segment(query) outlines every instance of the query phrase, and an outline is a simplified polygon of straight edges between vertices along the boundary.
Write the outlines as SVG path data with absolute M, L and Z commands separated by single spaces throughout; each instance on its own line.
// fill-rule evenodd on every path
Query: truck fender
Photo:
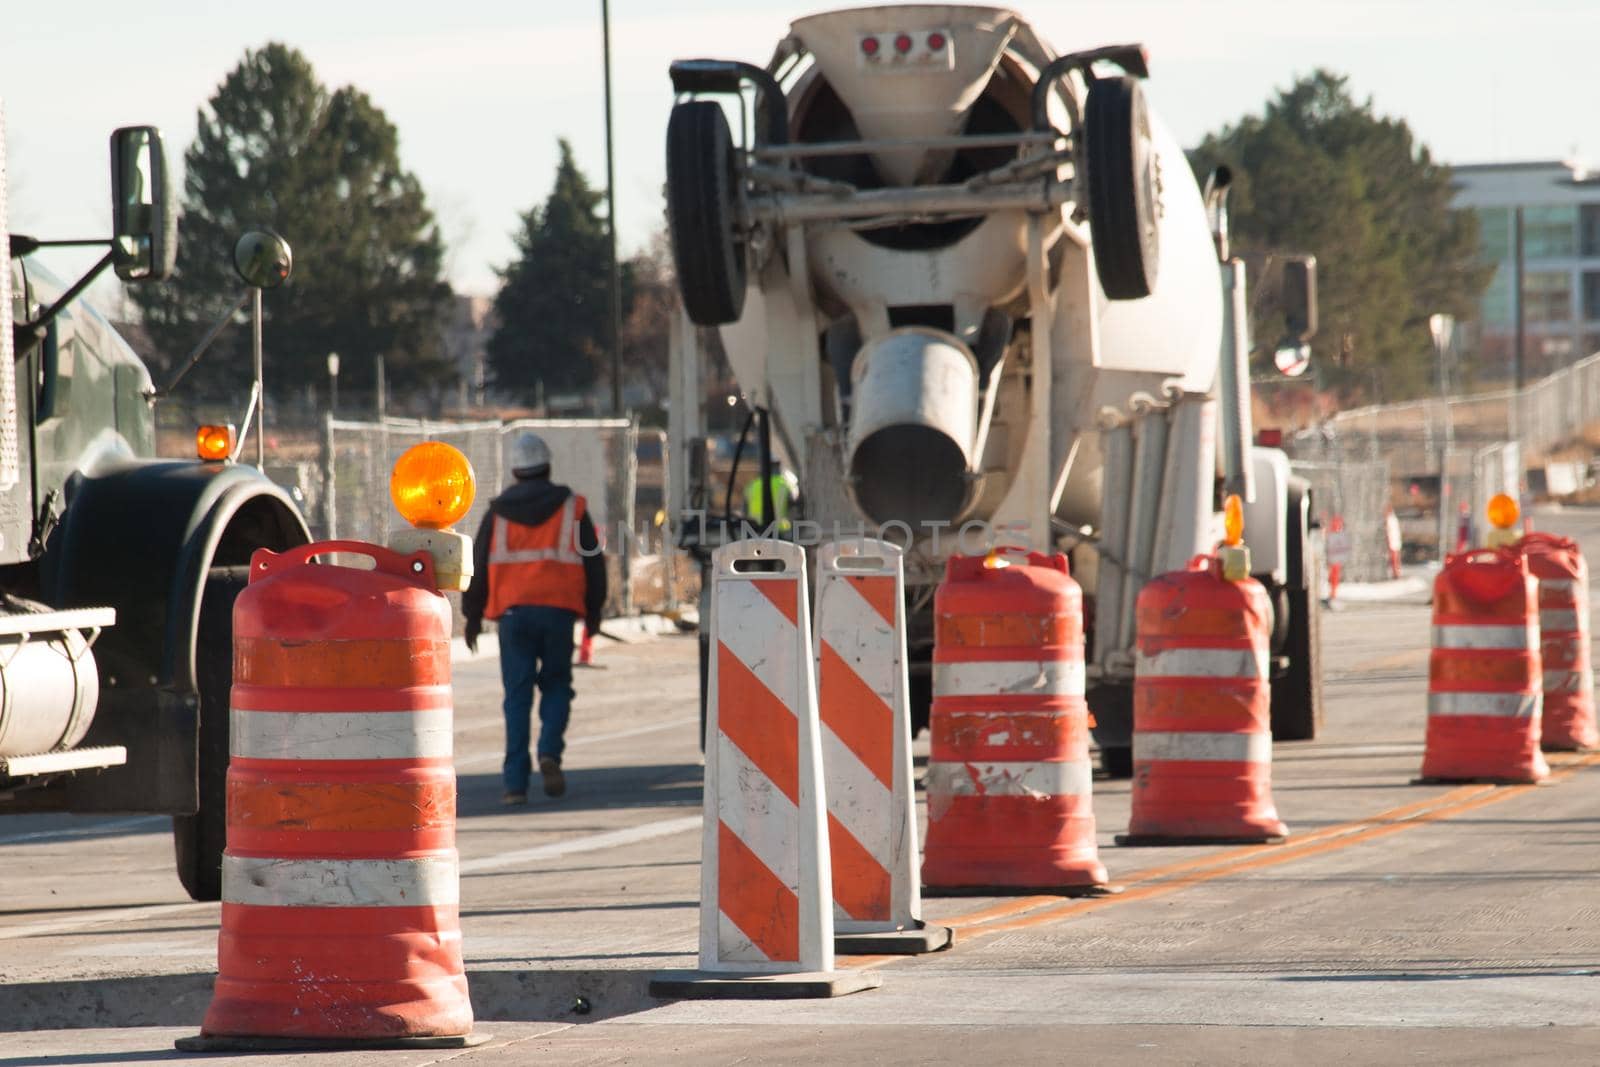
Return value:
M 203 589 L 211 568 L 246 565 L 255 547 L 280 550 L 309 541 L 307 526 L 284 491 L 249 467 L 189 462 L 124 460 L 69 479 L 63 518 L 49 539 L 41 565 L 42 595 L 53 607 L 110 606 L 117 610 L 117 624 L 102 633 L 94 649 L 101 680 L 100 706 L 83 745 L 126 745 L 128 763 L 96 774 L 76 776 L 17 794 L 14 810 L 194 813 L 199 803 L 197 738 L 200 712 L 194 653 Z

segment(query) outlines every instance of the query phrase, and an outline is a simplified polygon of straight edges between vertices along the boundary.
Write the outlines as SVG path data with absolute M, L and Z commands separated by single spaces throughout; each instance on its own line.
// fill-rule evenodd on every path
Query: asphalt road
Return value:
M 579 675 L 566 798 L 508 810 L 498 806 L 499 683 L 492 659 L 458 663 L 456 692 L 464 935 L 475 1008 L 490 1043 L 468 1052 L 364 1052 L 270 1059 L 274 1063 L 737 1063 L 977 1061 L 1192 1063 L 1254 1062 L 1503 1063 L 1529 1059 L 1600 1060 L 1600 875 L 1600 773 L 1589 756 L 1555 756 L 1553 782 L 1537 787 L 1413 786 L 1422 753 L 1428 609 L 1423 603 L 1350 603 L 1326 616 L 1328 723 L 1319 741 L 1275 746 L 1274 795 L 1293 836 L 1280 847 L 1117 848 L 1111 841 L 1128 821 L 1127 782 L 1095 783 L 1101 856 L 1123 893 L 1107 898 L 929 899 L 926 914 L 958 928 L 952 951 L 918 959 L 840 961 L 881 970 L 882 988 L 832 1002 L 654 1002 L 644 992 L 652 971 L 692 965 L 697 931 L 699 784 L 693 637 L 666 637 L 600 649 L 602 668 Z M 171 871 L 171 842 L 158 818 L 30 819 L 0 822 L 0 1032 L 0 1067 L 165 1061 L 175 1037 L 194 1033 L 211 993 L 218 906 L 186 902 Z M 1540 527 L 1577 536 L 1591 555 L 1600 550 L 1600 513 L 1541 515 Z

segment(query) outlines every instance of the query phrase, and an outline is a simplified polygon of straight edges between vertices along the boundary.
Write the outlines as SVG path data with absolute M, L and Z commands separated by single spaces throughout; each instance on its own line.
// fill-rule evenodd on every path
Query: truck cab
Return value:
M 179 878 L 194 899 L 219 899 L 224 825 L 233 598 L 246 582 L 249 556 L 257 547 L 282 550 L 309 540 L 305 521 L 286 494 L 254 468 L 228 461 L 156 459 L 150 371 L 82 293 L 109 266 L 128 284 L 157 284 L 171 274 L 176 253 L 176 219 L 160 133 L 152 127 L 129 127 L 111 137 L 113 232 L 98 267 L 69 285 L 41 267 L 32 253 L 62 242 L 9 233 L 0 186 L 0 360 L 15 370 L 0 381 L 0 812 L 171 813 Z M 0 183 L 4 175 L 4 126 L 0 118 Z

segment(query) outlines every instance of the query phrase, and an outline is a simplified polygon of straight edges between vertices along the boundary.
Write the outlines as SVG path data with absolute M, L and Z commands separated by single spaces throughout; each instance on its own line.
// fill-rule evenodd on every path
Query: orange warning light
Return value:
M 427 441 L 414 446 L 401 455 L 394 465 L 390 481 L 391 498 L 402 516 L 413 526 L 428 529 L 446 529 L 468 511 L 475 497 L 475 475 L 471 463 L 461 451 L 443 442 Z
M 1514 527 L 1520 517 L 1520 509 L 1515 499 L 1508 494 L 1498 493 L 1491 498 L 1486 509 L 1488 519 L 1495 528 L 1504 530 Z
M 1243 499 L 1237 494 L 1231 494 L 1226 497 L 1224 505 L 1224 543 L 1229 546 L 1237 546 L 1242 544 L 1244 529 Z
M 202 425 L 196 431 L 196 453 L 199 459 L 210 461 L 220 461 L 229 459 L 232 455 L 236 439 L 235 428 L 230 424 L 225 425 Z

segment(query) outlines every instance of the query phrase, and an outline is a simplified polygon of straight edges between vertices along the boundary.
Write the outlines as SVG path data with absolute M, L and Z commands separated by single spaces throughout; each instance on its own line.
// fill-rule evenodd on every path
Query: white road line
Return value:
M 618 847 L 701 829 L 703 817 L 696 814 L 571 839 L 501 854 L 462 861 L 459 870 L 464 875 L 496 870 L 529 861 L 557 858 L 569 855 Z
M 95 836 L 143 825 L 167 822 L 170 816 L 148 815 L 105 822 L 97 822 L 93 825 L 61 830 L 39 831 L 0 837 L 0 846 Z
M 696 814 L 571 839 L 500 854 L 462 861 L 458 869 L 464 875 L 497 870 L 524 862 L 550 859 L 634 844 L 663 837 L 700 830 L 703 816 Z M 143 920 L 172 913 L 217 908 L 216 904 L 188 902 L 159 906 L 139 906 L 8 928 L 0 929 L 0 940 L 11 940 L 64 933 L 131 920 Z
M 201 909 L 218 909 L 218 905 L 209 903 L 185 902 L 186 903 L 157 906 L 139 906 L 109 911 L 102 911 L 71 918 L 0 929 L 0 940 L 9 940 L 71 932 L 88 927 L 119 923 L 125 920 L 142 920 L 171 913 Z
M 577 737 L 567 742 L 568 749 L 649 734 L 665 730 L 697 726 L 698 719 L 683 719 L 620 730 L 601 734 Z M 457 759 L 454 764 L 457 769 L 496 765 L 502 761 L 503 753 L 491 752 Z M 503 722 L 494 724 L 503 727 Z

